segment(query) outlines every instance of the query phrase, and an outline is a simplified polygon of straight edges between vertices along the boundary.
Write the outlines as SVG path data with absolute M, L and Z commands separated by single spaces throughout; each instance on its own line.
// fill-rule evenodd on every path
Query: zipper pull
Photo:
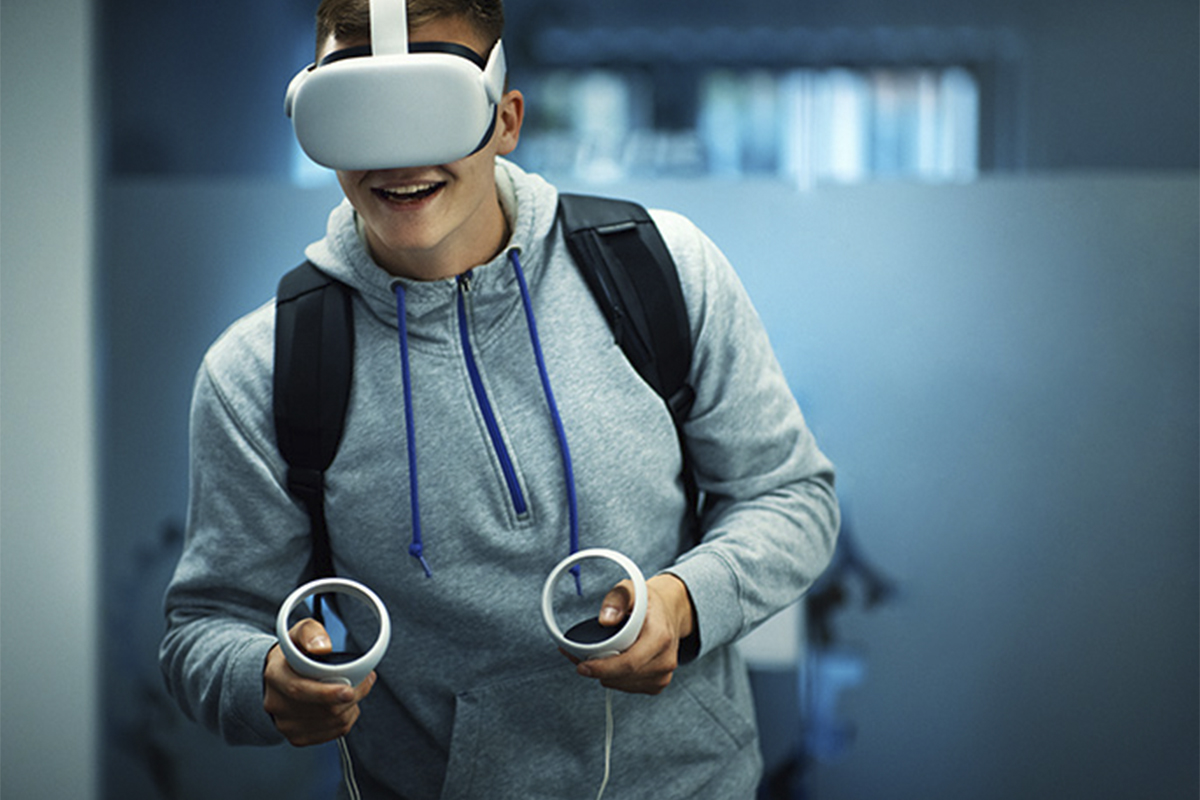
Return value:
M 471 289 L 472 271 L 468 270 L 467 272 L 460 274 L 457 278 L 458 285 L 460 290 L 465 293 L 469 293 Z

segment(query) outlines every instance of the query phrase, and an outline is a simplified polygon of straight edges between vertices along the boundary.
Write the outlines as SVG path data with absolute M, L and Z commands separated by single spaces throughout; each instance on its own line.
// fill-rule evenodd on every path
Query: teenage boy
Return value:
M 696 398 L 684 428 L 691 467 L 708 501 L 698 522 L 687 512 L 679 443 L 665 406 L 624 357 L 562 239 L 555 188 L 504 159 L 517 145 L 524 113 L 523 95 L 509 89 L 498 103 L 493 133 L 480 150 L 450 164 L 337 173 L 347 200 L 331 212 L 325 237 L 306 250 L 308 260 L 353 289 L 356 358 L 345 436 L 326 478 L 327 518 L 336 572 L 375 589 L 391 611 L 393 644 L 374 674 L 356 688 L 310 681 L 290 669 L 271 633 L 277 606 L 306 577 L 311 549 L 308 517 L 288 493 L 272 420 L 273 301 L 237 322 L 211 347 L 198 374 L 192 411 L 192 487 L 186 548 L 167 595 L 162 664 L 169 686 L 184 710 L 235 743 L 312 745 L 346 736 L 363 796 L 372 798 L 585 797 L 606 772 L 604 690 L 613 689 L 610 793 L 623 798 L 753 798 L 761 766 L 746 669 L 732 643 L 799 597 L 826 566 L 839 526 L 832 467 L 815 445 L 748 299 L 721 252 L 686 219 L 668 212 L 652 213 L 679 270 L 694 346 L 691 376 Z M 557 651 L 541 623 L 541 583 L 568 551 L 569 501 L 574 489 L 580 545 L 626 553 L 648 576 L 647 620 L 636 643 L 618 656 L 572 664 Z M 499 39 L 503 21 L 500 0 L 409 0 L 410 41 L 463 45 L 485 60 Z M 370 43 L 368 0 L 323 0 L 318 13 L 318 58 Z M 331 649 L 323 627 L 310 619 L 290 632 L 297 645 L 315 655 Z M 601 602 L 601 622 L 613 626 L 629 612 L 630 595 L 616 588 Z M 420 530 L 414 524 L 411 472 L 419 475 Z M 414 460 L 407 460 L 406 412 L 414 421 Z M 411 404 L 406 409 L 402 374 L 411 372 Z

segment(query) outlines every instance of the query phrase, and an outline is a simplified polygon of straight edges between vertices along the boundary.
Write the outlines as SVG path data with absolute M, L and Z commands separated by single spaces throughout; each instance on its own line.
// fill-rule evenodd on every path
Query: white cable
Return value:
M 614 722 L 612 706 L 612 689 L 606 689 L 606 724 L 605 747 L 605 762 L 603 779 L 597 796 L 597 800 L 601 800 L 610 777 L 611 758 L 614 727 Z
M 345 782 L 350 800 L 361 800 L 361 795 L 358 788 L 355 776 L 351 757 L 345 737 L 338 737 L 337 742 L 341 763 L 344 782 Z

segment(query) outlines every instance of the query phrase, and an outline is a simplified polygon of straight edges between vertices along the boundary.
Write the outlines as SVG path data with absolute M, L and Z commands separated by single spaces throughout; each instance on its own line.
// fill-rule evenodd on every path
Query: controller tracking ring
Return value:
M 291 668 L 303 676 L 328 682 L 339 682 L 356 686 L 369 675 L 382 658 L 390 642 L 391 628 L 389 615 L 381 599 L 370 589 L 358 582 L 341 578 L 325 578 L 308 583 L 295 590 L 284 602 L 280 608 L 276 623 L 276 634 L 283 652 Z M 288 620 L 294 609 L 311 596 L 332 593 L 345 594 L 356 598 L 371 608 L 379 622 L 379 631 L 374 644 L 361 656 L 347 663 L 331 664 L 318 661 L 303 652 L 293 643 L 289 634 Z
M 616 551 L 603 548 L 593 548 L 576 552 L 559 563 L 550 573 L 544 585 L 542 596 L 542 609 L 543 619 L 549 632 L 559 646 L 576 657 L 584 660 L 609 657 L 621 653 L 635 642 L 645 621 L 647 605 L 647 590 L 644 576 L 636 564 L 626 556 Z M 558 583 L 569 569 L 582 561 L 595 558 L 607 559 L 619 565 L 630 578 L 634 588 L 634 605 L 629 617 L 610 637 L 598 642 L 584 643 L 567 637 L 558 626 L 553 609 L 553 595 Z

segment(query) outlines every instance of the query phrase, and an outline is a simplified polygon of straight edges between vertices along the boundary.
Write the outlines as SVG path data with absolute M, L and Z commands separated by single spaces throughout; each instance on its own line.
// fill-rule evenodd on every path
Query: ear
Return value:
M 517 146 L 523 121 L 524 111 L 524 99 L 522 93 L 518 90 L 509 90 L 501 100 L 497 115 L 497 128 L 495 137 L 498 155 L 505 156 L 512 152 Z

